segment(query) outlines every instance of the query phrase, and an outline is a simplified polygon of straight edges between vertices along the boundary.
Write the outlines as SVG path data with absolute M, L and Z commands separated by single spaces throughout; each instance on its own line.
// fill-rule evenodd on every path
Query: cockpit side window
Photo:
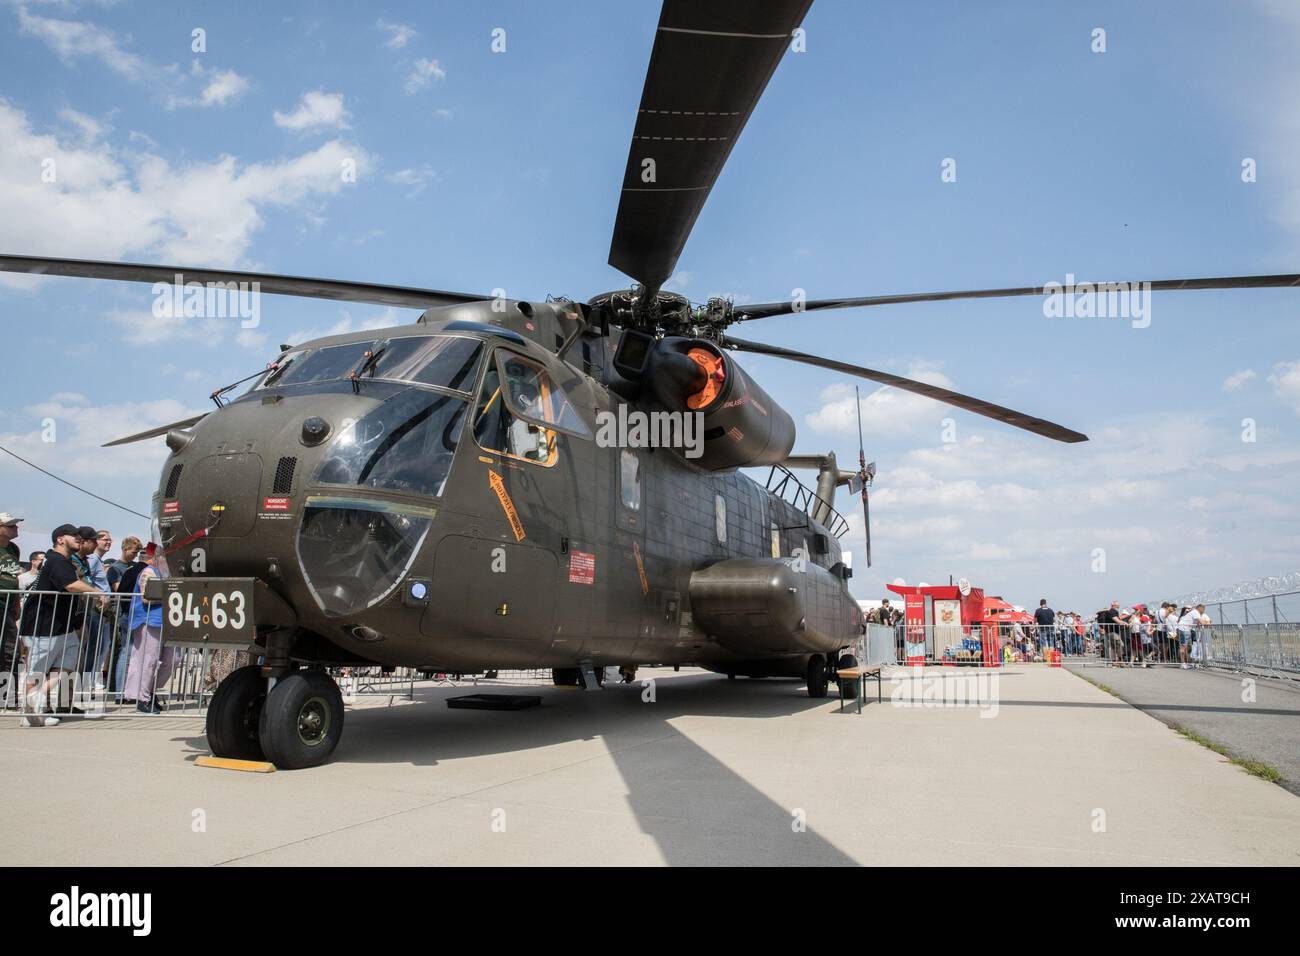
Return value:
M 550 467 L 555 463 L 557 456 L 557 438 L 555 430 L 543 428 L 520 419 L 513 415 L 502 395 L 501 380 L 497 366 L 492 364 L 485 375 L 474 419 L 474 433 L 476 441 L 484 449 Z
M 591 438 L 591 432 L 564 391 L 557 387 L 549 373 L 540 364 L 503 349 L 497 354 L 506 385 L 504 395 L 515 414 L 549 425 L 583 438 Z

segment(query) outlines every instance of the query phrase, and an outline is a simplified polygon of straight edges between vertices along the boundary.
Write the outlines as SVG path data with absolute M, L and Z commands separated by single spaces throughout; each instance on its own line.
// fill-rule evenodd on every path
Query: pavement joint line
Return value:
M 454 801 L 461 800 L 505 786 L 546 775 L 558 771 L 570 769 L 592 761 L 611 757 L 615 752 L 620 753 L 684 735 L 674 732 L 614 750 L 607 749 L 604 753 L 586 757 L 561 765 L 542 769 L 462 793 L 445 795 L 435 800 L 306 836 L 274 846 L 264 848 L 214 863 L 213 866 L 222 866 L 325 837 L 332 836 L 357 828 Z

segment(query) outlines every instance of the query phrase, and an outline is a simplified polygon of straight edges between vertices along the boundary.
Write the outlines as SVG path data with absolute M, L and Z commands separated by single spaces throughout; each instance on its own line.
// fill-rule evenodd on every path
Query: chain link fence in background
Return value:
M 1300 622 L 1300 571 L 1284 575 L 1269 576 L 1227 587 L 1195 592 L 1181 596 L 1178 600 L 1179 605 L 1193 606 L 1204 603 L 1208 614 L 1217 624 L 1275 624 Z

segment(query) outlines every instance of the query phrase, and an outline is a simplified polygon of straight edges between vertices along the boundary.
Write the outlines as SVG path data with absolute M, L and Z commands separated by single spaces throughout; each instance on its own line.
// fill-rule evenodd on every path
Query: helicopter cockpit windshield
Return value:
M 467 401 L 447 394 L 418 388 L 411 388 L 402 391 L 378 405 L 360 419 L 342 429 L 316 472 L 315 480 L 320 483 L 345 485 L 426 496 L 441 496 L 463 425 Z
M 360 380 L 382 379 L 461 391 L 471 390 L 482 344 L 475 338 L 447 335 L 410 335 L 377 340 L 354 342 L 311 349 L 290 349 L 268 365 L 267 372 L 250 391 L 279 386 L 297 386 L 345 379 L 354 375 Z

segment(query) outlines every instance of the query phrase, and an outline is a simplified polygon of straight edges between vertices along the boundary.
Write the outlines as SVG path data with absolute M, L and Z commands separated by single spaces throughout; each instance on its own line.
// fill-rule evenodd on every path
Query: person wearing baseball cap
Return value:
M 18 577 L 22 572 L 20 549 L 12 542 L 19 534 L 19 525 L 24 519 L 7 512 L 0 512 L 0 673 L 13 673 L 17 656 L 18 621 L 20 606 Z
M 52 545 L 34 588 L 35 592 L 54 592 L 31 594 L 23 606 L 20 629 L 28 649 L 27 676 L 24 689 L 25 703 L 22 727 L 55 726 L 60 720 L 51 714 L 45 714 L 51 692 L 64 672 L 75 673 L 80 647 L 79 633 L 85 614 L 87 598 L 80 595 L 98 593 L 91 583 L 84 580 L 73 559 L 82 544 L 81 533 L 75 525 L 62 524 L 51 533 Z

